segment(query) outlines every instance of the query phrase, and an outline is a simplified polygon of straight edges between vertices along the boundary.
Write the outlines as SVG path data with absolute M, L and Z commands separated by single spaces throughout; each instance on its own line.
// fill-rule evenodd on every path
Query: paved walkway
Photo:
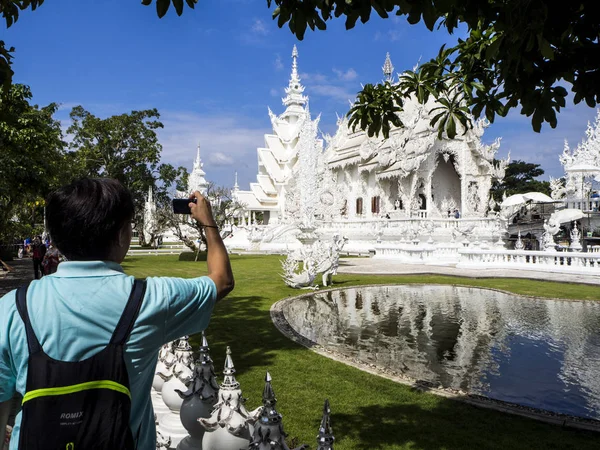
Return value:
M 5 262 L 15 270 L 11 272 L 4 272 L 0 273 L 0 298 L 10 291 L 17 288 L 33 278 L 33 263 L 31 259 L 26 258 L 24 259 Z M 20 396 L 16 395 L 11 403 L 8 420 L 8 425 L 13 425 L 15 417 L 20 405 Z M 2 442 L 4 436 L 4 430 L 0 429 L 0 449 L 3 449 Z
M 15 270 L 12 272 L 4 272 L 0 273 L 0 297 L 1 297 L 10 291 L 17 288 L 26 282 L 33 279 L 33 263 L 31 259 L 26 258 L 7 262 L 5 263 L 10 266 Z
M 452 265 L 408 264 L 402 263 L 389 259 L 363 258 L 341 258 L 338 273 L 355 274 L 372 274 L 403 275 L 426 274 L 460 276 L 474 278 L 520 278 L 549 281 L 600 285 L 600 277 L 592 275 L 584 275 L 526 270 L 504 269 L 459 269 Z

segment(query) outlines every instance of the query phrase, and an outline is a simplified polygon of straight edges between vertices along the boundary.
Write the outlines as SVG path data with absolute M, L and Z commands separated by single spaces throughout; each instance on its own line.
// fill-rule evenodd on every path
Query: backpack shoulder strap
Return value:
M 34 354 L 42 351 L 42 348 L 32 328 L 29 318 L 27 304 L 27 291 L 30 283 L 27 283 L 18 288 L 16 296 L 16 303 L 17 309 L 25 326 L 28 345 L 29 353 Z
M 124 345 L 132 330 L 140 309 L 146 289 L 146 280 L 135 280 L 134 282 L 131 293 L 122 315 L 111 338 L 110 344 Z

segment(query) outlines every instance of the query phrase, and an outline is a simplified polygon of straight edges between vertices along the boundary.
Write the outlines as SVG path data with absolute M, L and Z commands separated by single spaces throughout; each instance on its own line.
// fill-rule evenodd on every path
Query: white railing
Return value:
M 390 228 L 411 227 L 416 228 L 422 224 L 424 218 L 392 218 L 388 219 L 382 218 L 360 219 L 339 219 L 317 222 L 322 227 L 335 229 L 374 228 L 372 227 Z M 469 228 L 470 226 L 487 229 L 493 229 L 497 220 L 493 218 L 468 218 L 464 219 L 444 218 L 431 218 L 426 221 L 434 223 L 434 228 L 451 229 Z
M 375 258 L 381 258 L 396 259 L 404 262 L 411 263 L 432 262 L 441 261 L 445 262 L 452 261 L 457 262 L 459 258 L 459 250 L 463 248 L 463 245 L 459 243 L 449 243 L 432 245 L 420 243 L 418 240 L 413 243 L 405 244 L 391 244 L 375 245 Z
M 576 272 L 600 274 L 600 253 L 587 252 L 583 253 L 573 252 L 561 252 L 502 250 L 492 250 L 460 249 L 459 254 L 459 262 L 457 267 L 472 268 L 517 268 L 533 270 Z

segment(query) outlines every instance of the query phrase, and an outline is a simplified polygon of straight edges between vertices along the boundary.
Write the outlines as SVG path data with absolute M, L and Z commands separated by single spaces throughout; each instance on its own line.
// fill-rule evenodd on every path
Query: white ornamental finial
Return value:
M 153 201 L 153 195 L 152 186 L 149 186 L 148 197 L 148 203 L 152 203 Z
M 200 145 L 198 142 L 197 151 L 196 164 L 196 165 L 200 166 L 201 162 L 200 153 Z
M 302 95 L 305 89 L 300 82 L 301 81 L 298 72 L 298 63 L 297 65 L 298 51 L 296 45 L 294 45 L 292 53 L 292 70 L 288 86 L 285 90 L 287 96 L 283 99 L 283 104 L 287 107 L 292 106 L 299 107 L 297 106 L 303 107 L 308 99 L 306 96 Z
M 392 81 L 394 71 L 394 67 L 391 61 L 389 52 L 386 53 L 386 57 L 383 68 L 382 69 L 386 79 L 386 81 Z
M 297 67 L 297 63 L 298 53 L 296 45 L 293 46 L 292 57 L 293 61 L 292 62 L 292 78 L 298 78 Z
M 239 389 L 239 384 L 236 379 L 234 375 L 236 371 L 231 356 L 231 351 L 229 346 L 227 346 L 226 353 L 226 359 L 223 372 L 224 376 L 224 379 L 222 384 L 222 388 L 229 390 Z
M 234 191 L 235 191 L 239 190 L 238 179 L 238 174 L 236 170 L 235 174 Z

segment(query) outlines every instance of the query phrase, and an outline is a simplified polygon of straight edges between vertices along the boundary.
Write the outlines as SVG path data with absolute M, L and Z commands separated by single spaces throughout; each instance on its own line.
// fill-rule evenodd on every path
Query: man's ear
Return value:
M 129 224 L 127 224 L 121 228 L 118 235 L 118 240 L 117 242 L 119 247 L 122 247 L 126 245 L 129 245 L 129 242 L 127 242 L 128 238 L 128 233 L 127 226 L 129 226 Z

